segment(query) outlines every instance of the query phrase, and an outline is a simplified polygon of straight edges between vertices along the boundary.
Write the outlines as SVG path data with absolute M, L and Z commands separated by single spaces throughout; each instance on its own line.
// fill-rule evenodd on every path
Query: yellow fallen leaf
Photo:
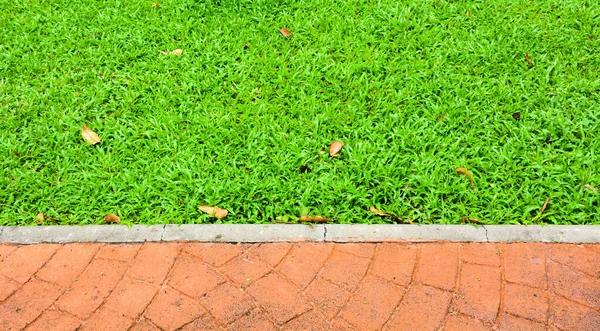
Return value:
M 105 216 L 103 220 L 107 223 L 114 223 L 119 224 L 120 222 L 120 217 L 117 216 L 113 214 L 109 214 Z
M 227 210 L 219 208 L 220 207 L 202 206 L 198 206 L 199 210 L 205 213 L 215 217 L 218 219 L 221 219 L 227 216 L 228 212 Z
M 592 191 L 598 191 L 598 188 L 595 187 L 589 184 L 585 184 L 583 187 L 583 189 L 586 189 Z
M 36 217 L 37 221 L 36 221 L 38 225 L 42 225 L 42 223 L 45 219 L 45 217 L 43 213 L 44 212 L 40 212 Z
M 331 157 L 338 157 L 343 146 L 344 146 L 344 142 L 338 141 L 334 141 L 331 145 L 329 151 Z
M 290 37 L 292 35 L 291 31 L 286 28 L 287 27 L 283 27 L 280 29 L 280 33 L 285 37 Z
M 93 131 L 86 125 L 82 126 L 82 130 L 81 134 L 83 139 L 90 144 L 94 145 L 95 144 L 99 143 L 101 140 L 97 134 Z
M 153 4 L 152 2 L 152 7 L 159 8 L 161 7 L 159 3 L 158 2 L 154 2 Z
M 473 177 L 471 173 L 465 168 L 457 168 L 456 171 L 458 173 L 466 175 L 469 178 L 472 190 L 475 190 Z
M 373 206 L 371 206 L 369 210 L 376 215 L 381 216 L 388 216 L 388 214 L 387 214 L 382 211 L 377 209 Z
M 169 52 L 161 51 L 160 50 L 161 54 L 162 54 L 166 56 L 178 56 L 182 55 L 183 51 L 182 49 L 176 49 L 174 50 Z

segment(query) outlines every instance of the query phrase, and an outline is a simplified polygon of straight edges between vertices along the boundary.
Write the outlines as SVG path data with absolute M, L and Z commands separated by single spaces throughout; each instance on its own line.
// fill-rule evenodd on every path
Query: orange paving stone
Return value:
M 361 243 L 347 244 L 313 243 L 215 244 L 189 243 L 17 245 L 0 244 L 0 330 L 354 330 L 600 330 L 600 245 L 541 244 L 441 243 Z

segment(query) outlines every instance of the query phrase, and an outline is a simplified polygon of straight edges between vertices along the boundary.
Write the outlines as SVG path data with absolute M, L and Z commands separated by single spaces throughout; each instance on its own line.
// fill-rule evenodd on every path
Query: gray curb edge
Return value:
M 273 224 L 200 224 L 196 225 L 186 224 L 184 225 L 137 225 L 130 227 L 122 225 L 66 226 L 21 227 L 17 226 L 0 227 L 0 243 L 17 243 L 22 244 L 88 242 L 118 243 L 183 241 L 244 243 L 309 241 L 314 242 L 386 242 L 390 241 L 413 242 L 448 241 L 457 242 L 541 242 L 564 243 L 600 243 L 600 226 L 588 225 L 552 225 L 546 226 L 528 225 L 485 225 L 476 227 L 469 225 L 353 225 L 333 224 L 329 225 Z

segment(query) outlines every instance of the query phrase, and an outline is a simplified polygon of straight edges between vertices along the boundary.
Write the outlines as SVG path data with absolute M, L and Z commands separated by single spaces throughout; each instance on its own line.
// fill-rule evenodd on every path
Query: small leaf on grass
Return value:
M 161 51 L 160 50 L 161 54 L 162 54 L 166 56 L 178 56 L 182 55 L 183 51 L 182 49 L 176 49 L 174 50 L 169 52 Z
M 464 216 L 466 217 L 462 217 L 460 221 L 463 223 L 483 224 L 485 223 L 483 223 L 476 218 L 471 218 L 473 217 Z
M 249 49 L 250 47 L 250 45 L 247 41 L 244 45 L 244 49 Z
M 540 217 L 546 209 L 550 200 L 550 197 L 548 197 L 545 201 L 541 209 L 539 215 L 540 213 Z
M 93 131 L 86 125 L 82 126 L 82 130 L 81 134 L 83 139 L 90 144 L 94 145 L 95 144 L 99 143 L 101 140 L 97 134 Z
M 583 187 L 583 189 L 586 189 L 592 191 L 598 191 L 598 188 L 595 187 L 589 184 L 585 184 Z
M 369 210 L 376 215 L 381 216 L 388 216 L 388 214 L 387 214 L 382 211 L 377 209 L 373 206 L 371 206 Z
M 286 28 L 287 27 L 283 27 L 280 29 L 280 33 L 285 37 L 290 37 L 292 35 L 291 31 Z
M 159 8 L 161 7 L 159 3 L 158 2 L 154 2 L 153 4 L 152 2 L 152 7 Z
M 120 217 L 117 216 L 113 214 L 109 214 L 105 216 L 103 220 L 104 220 L 105 223 L 114 223 L 119 224 L 120 222 Z
M 456 171 L 458 173 L 466 175 L 469 178 L 472 190 L 475 190 L 473 177 L 471 173 L 465 168 L 457 168 Z
M 330 156 L 333 157 L 338 157 L 343 146 L 344 146 L 344 142 L 338 141 L 334 141 L 331 145 L 329 151 Z
M 525 58 L 527 62 L 529 67 L 533 67 L 534 65 L 534 64 L 527 53 L 525 54 Z
M 41 213 L 37 214 L 36 218 L 37 220 L 37 224 L 40 225 L 41 225 L 44 220 L 45 220 L 45 216 L 44 216 L 43 212 L 39 212 Z
M 305 165 L 302 165 L 299 169 L 299 173 L 303 174 L 312 172 L 312 170 L 309 166 Z
M 331 222 L 332 220 L 324 218 L 325 217 L 319 216 L 303 216 L 298 219 L 299 222 L 305 222 L 324 223 Z
M 199 210 L 214 217 L 218 219 L 221 219 L 227 216 L 228 212 L 227 210 L 219 208 L 220 207 L 202 206 L 198 206 Z
M 518 120 L 516 121 L 520 120 L 521 114 L 520 112 L 516 112 L 512 114 L 513 119 Z
M 412 224 L 413 220 L 409 218 L 402 218 L 395 215 L 389 214 L 377 209 L 373 206 L 371 206 L 369 210 L 371 212 L 378 216 L 382 216 L 381 217 L 394 219 L 396 222 L 394 223 Z

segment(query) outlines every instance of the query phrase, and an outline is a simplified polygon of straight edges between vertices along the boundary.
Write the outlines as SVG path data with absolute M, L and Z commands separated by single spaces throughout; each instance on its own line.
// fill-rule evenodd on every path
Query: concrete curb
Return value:
M 394 225 L 390 224 L 386 225 L 347 225 L 337 224 L 335 225 L 326 225 L 326 241 L 337 242 L 372 242 L 395 241 L 408 241 L 417 242 L 442 240 L 443 241 L 474 242 L 487 242 L 485 228 L 466 225 Z
M 323 225 L 318 225 L 310 226 L 298 224 L 283 225 L 279 224 L 270 225 L 266 224 L 230 224 L 216 225 L 212 224 L 200 225 L 184 224 L 186 225 L 166 225 L 164 234 L 162 238 L 163 241 L 190 241 L 213 242 L 278 242 L 301 241 L 324 241 L 325 229 Z
M 323 242 L 381 242 L 394 241 L 413 242 L 436 241 L 471 242 L 544 242 L 567 243 L 600 243 L 600 226 L 556 225 L 545 226 L 501 225 L 488 225 L 476 227 L 469 225 L 354 225 L 332 224 L 328 225 L 274 224 L 201 224 L 197 225 L 187 224 L 185 225 L 137 225 L 130 227 L 119 225 L 77 226 L 13 227 L 0 227 L 0 242 L 25 244 L 46 243 L 93 242 L 122 243 L 174 241 L 223 242 L 295 242 L 300 241 Z
M 546 242 L 569 243 L 600 243 L 600 226 L 590 225 L 550 225 L 546 226 L 532 225 L 486 225 L 477 227 L 469 225 L 365 225 L 359 224 L 353 225 L 339 224 L 317 225 L 289 224 L 190 224 L 178 225 L 136 225 L 129 227 L 122 225 L 56 226 L 31 227 L 27 226 L 10 226 L 0 227 L 0 242 L 27 244 L 46 243 L 93 242 L 116 243 L 127 243 L 151 241 L 243 242 L 291 242 L 302 241 L 325 242 L 372 242 L 395 241 L 416 242 L 433 241 L 478 242 Z

